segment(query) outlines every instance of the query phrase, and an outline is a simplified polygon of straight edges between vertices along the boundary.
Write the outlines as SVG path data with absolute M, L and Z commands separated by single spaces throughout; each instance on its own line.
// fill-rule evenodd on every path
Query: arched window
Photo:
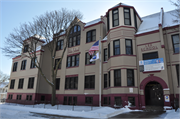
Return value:
M 81 30 L 80 26 L 77 25 L 71 28 L 69 38 L 68 47 L 72 47 L 78 45 L 80 45 L 80 38 Z

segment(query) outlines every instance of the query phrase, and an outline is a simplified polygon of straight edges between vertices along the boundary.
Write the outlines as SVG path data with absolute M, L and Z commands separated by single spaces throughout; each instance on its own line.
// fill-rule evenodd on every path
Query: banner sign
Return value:
M 141 68 L 141 72 L 143 71 L 142 69 L 144 69 L 144 72 L 147 71 L 151 71 L 164 70 L 164 63 L 163 58 L 158 58 L 158 59 L 144 60 L 139 61 L 139 64 Z M 142 68 L 143 67 L 145 68 Z
M 167 95 L 163 98 L 165 98 L 165 102 L 170 102 L 169 96 Z

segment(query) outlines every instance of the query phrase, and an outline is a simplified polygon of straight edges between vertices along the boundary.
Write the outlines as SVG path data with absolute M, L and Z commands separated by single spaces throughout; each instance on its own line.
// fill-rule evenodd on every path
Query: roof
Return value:
M 131 6 L 131 7 L 133 6 L 129 5 L 123 3 L 119 3 L 116 5 L 109 9 L 111 9 L 121 5 L 126 6 Z
M 89 26 L 93 24 L 95 24 L 101 21 L 101 18 L 97 18 L 99 19 L 96 19 L 92 21 L 86 23 L 85 27 Z
M 4 82 L 0 84 L 0 88 L 4 88 L 5 86 L 9 84 L 9 82 Z
M 175 12 L 175 10 L 170 11 L 166 12 L 162 12 L 164 11 L 162 10 L 159 12 L 148 16 L 142 17 L 142 19 L 143 21 L 138 29 L 138 32 L 135 34 L 139 34 L 148 32 L 156 30 L 160 29 L 159 28 L 159 24 L 163 25 L 162 26 L 162 28 L 169 27 L 177 25 L 179 25 L 180 23 L 174 23 L 173 20 L 176 19 L 178 19 L 173 15 Z

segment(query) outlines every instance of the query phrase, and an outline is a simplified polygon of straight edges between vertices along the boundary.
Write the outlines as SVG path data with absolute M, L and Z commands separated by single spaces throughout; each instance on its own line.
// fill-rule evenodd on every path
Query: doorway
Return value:
M 145 97 L 146 105 L 157 106 L 164 106 L 163 90 L 162 85 L 157 82 L 150 82 L 146 85 L 145 90 Z

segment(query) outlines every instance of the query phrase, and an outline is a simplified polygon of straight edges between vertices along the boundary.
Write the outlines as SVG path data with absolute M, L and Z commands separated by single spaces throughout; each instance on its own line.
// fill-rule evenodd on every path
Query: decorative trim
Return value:
M 107 40 L 103 40 L 103 41 L 100 42 L 102 43 L 107 42 Z
M 159 32 L 159 30 L 155 30 L 153 31 L 147 32 L 139 34 L 136 34 L 133 36 L 137 37 L 147 35 Z
M 150 44 L 155 43 L 162 42 L 160 41 L 153 41 L 155 42 L 150 42 L 142 44 L 136 45 L 138 46 Z
M 165 45 L 161 45 L 161 48 L 165 48 Z
M 78 77 L 78 74 L 73 74 L 75 75 L 67 75 L 64 77 Z

